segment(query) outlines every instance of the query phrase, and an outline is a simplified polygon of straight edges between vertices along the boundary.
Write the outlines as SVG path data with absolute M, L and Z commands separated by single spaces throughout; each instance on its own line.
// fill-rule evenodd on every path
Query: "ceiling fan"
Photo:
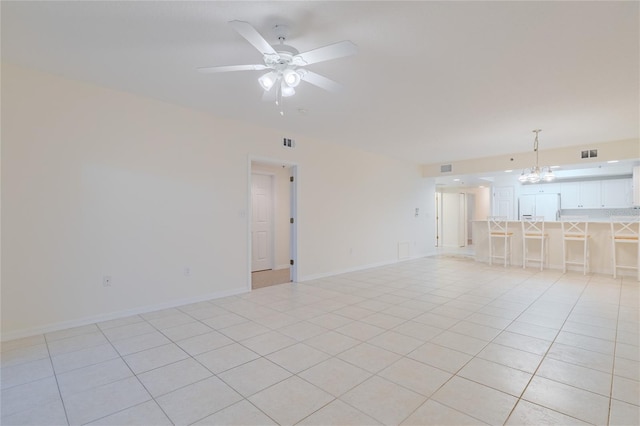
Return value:
M 258 78 L 258 82 L 265 91 L 263 98 L 267 99 L 275 97 L 275 102 L 280 108 L 280 114 L 284 115 L 282 107 L 282 98 L 295 95 L 295 88 L 303 81 L 329 91 L 336 92 L 343 88 L 339 83 L 304 68 L 307 65 L 357 54 L 357 46 L 350 41 L 343 41 L 301 53 L 296 49 L 284 43 L 288 35 L 288 27 L 284 25 L 277 25 L 273 28 L 280 43 L 272 46 L 264 39 L 256 29 L 247 22 L 235 20 L 228 23 L 263 55 L 263 64 L 220 66 L 198 68 L 198 71 L 205 73 L 215 73 L 237 71 L 268 71 Z

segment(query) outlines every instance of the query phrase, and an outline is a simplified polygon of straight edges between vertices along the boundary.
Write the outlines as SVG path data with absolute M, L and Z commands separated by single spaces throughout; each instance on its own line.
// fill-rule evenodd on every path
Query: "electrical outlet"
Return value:
M 111 287 L 112 280 L 111 276 L 108 275 L 103 277 L 103 286 L 106 287 Z

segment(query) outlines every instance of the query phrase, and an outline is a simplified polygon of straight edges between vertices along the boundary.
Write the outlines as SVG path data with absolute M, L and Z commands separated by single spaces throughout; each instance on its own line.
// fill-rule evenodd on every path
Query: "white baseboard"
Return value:
M 154 311 L 176 307 L 194 303 L 246 293 L 251 290 L 244 288 L 239 289 L 233 289 L 190 298 L 176 300 L 155 305 L 149 305 L 141 307 L 94 316 L 87 317 L 80 319 L 60 322 L 1 334 L 0 341 L 8 341 L 66 329 L 76 327 L 87 325 L 134 315 L 142 314 Z
M 302 282 L 325 278 L 347 273 L 362 271 L 368 269 L 390 265 L 400 263 L 417 259 L 429 256 L 429 254 L 420 254 L 408 258 L 402 259 L 397 259 L 374 263 L 362 265 L 357 266 L 340 270 L 323 273 L 307 275 L 298 278 L 298 282 Z

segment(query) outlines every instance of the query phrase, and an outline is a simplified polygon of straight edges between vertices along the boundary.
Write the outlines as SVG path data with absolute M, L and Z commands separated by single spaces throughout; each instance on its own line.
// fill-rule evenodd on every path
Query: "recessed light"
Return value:
M 557 165 L 555 166 L 550 166 L 551 169 L 556 169 L 561 167 Z
M 460 179 L 453 179 L 454 182 L 456 182 L 460 181 Z
M 481 185 L 480 184 L 479 188 L 485 188 L 485 186 Z
M 620 161 L 618 160 L 611 160 L 609 161 L 606 162 L 610 164 L 613 163 L 617 163 Z
M 503 172 L 507 173 L 510 173 L 514 171 L 512 170 L 508 169 L 510 170 L 506 170 Z

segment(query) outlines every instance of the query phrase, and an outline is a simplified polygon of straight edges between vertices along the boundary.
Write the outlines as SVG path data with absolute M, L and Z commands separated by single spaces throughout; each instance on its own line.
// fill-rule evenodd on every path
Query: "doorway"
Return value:
M 297 170 L 295 165 L 284 164 L 271 160 L 251 160 L 250 164 L 249 183 L 249 218 L 248 222 L 249 232 L 249 286 L 253 289 L 295 281 L 297 274 L 295 262 L 296 256 L 297 219 L 296 214 L 296 186 L 295 177 Z

